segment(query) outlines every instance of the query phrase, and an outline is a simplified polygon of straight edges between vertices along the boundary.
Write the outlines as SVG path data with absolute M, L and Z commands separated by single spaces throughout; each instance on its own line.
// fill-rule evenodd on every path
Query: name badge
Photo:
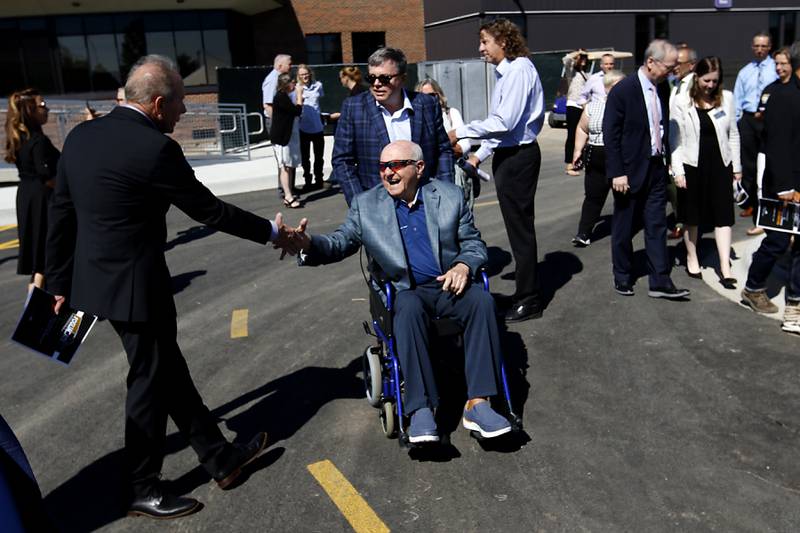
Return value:
M 718 112 L 714 114 L 714 118 L 719 119 L 725 116 L 726 114 L 724 110 L 719 110 Z

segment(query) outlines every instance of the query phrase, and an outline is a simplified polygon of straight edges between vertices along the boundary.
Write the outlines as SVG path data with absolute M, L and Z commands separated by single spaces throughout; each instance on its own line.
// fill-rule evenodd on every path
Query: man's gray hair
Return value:
M 374 67 L 380 66 L 387 61 L 393 61 L 397 66 L 398 70 L 398 74 L 405 74 L 407 69 L 407 62 L 405 54 L 402 50 L 397 48 L 384 47 L 378 49 L 369 56 L 368 61 L 368 65 Z
M 620 80 L 624 78 L 625 74 L 621 71 L 616 69 L 612 69 L 603 75 L 603 83 L 605 88 L 611 87 Z
M 676 47 L 668 41 L 663 39 L 656 39 L 650 42 L 644 54 L 644 60 L 651 58 L 657 61 L 662 61 L 670 54 L 674 52 L 677 53 Z
M 277 54 L 274 59 L 273 66 L 276 70 L 280 64 L 291 60 L 292 59 L 290 55 L 286 54 Z
M 424 159 L 423 151 L 420 145 L 416 143 L 411 142 L 411 158 L 417 161 L 420 161 Z
M 692 63 L 696 63 L 697 61 L 697 52 L 692 48 L 687 47 L 685 49 L 687 53 L 687 56 L 688 62 Z
M 793 43 L 790 49 L 790 60 L 793 71 L 797 71 L 800 67 L 800 40 Z
M 148 104 L 158 96 L 162 96 L 168 101 L 172 101 L 177 91 L 176 80 L 181 78 L 173 61 L 163 55 L 152 54 L 142 57 L 134 64 L 128 75 L 124 89 L 126 101 L 142 104 Z M 139 71 L 145 69 L 143 73 Z

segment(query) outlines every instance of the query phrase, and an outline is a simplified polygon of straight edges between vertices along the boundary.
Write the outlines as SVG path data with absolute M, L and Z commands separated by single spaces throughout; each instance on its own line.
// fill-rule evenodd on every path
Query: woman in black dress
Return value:
M 735 289 L 736 279 L 732 276 L 730 263 L 731 227 L 734 223 L 733 182 L 741 180 L 740 140 L 735 118 L 734 98 L 731 92 L 722 90 L 723 75 L 721 62 L 718 57 L 711 56 L 700 59 L 695 67 L 695 81 L 685 100 L 674 107 L 679 110 L 674 117 L 678 126 L 678 142 L 672 156 L 672 166 L 678 191 L 678 220 L 684 223 L 686 230 L 684 237 L 687 253 L 687 272 L 690 277 L 701 278 L 700 265 L 697 253 L 697 244 L 700 226 L 713 226 L 720 264 L 720 282 L 726 289 Z
M 61 155 L 43 132 L 41 127 L 48 121 L 48 108 L 40 94 L 33 88 L 13 93 L 9 98 L 5 127 L 6 138 L 5 161 L 16 164 L 20 181 L 17 192 L 16 205 L 19 245 L 18 274 L 30 276 L 29 291 L 32 286 L 42 287 L 44 283 L 45 249 L 47 230 L 47 215 L 50 197 L 54 186 L 58 160 Z

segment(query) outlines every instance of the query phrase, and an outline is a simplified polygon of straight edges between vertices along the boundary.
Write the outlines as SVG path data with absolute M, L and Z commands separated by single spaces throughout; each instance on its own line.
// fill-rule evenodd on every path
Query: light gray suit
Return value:
M 298 259 L 300 266 L 313 266 L 337 262 L 353 254 L 363 245 L 372 260 L 370 267 L 373 271 L 378 267 L 381 276 L 392 283 L 397 292 L 395 300 L 393 326 L 400 366 L 404 375 L 406 387 L 405 409 L 408 414 L 424 406 L 435 407 L 438 403 L 438 394 L 427 350 L 429 323 L 432 316 L 447 317 L 455 320 L 463 327 L 468 391 L 470 398 L 492 396 L 497 393 L 496 379 L 500 358 L 500 347 L 494 302 L 490 294 L 474 283 L 458 297 L 441 290 L 441 283 L 433 281 L 412 287 L 405 247 L 397 218 L 395 201 L 380 184 L 354 198 L 345 222 L 330 235 L 312 235 L 310 250 Z M 421 186 L 420 191 L 431 248 L 442 272 L 446 272 L 457 263 L 465 263 L 473 276 L 488 260 L 487 249 L 475 227 L 472 213 L 466 206 L 461 188 L 451 183 L 434 179 Z

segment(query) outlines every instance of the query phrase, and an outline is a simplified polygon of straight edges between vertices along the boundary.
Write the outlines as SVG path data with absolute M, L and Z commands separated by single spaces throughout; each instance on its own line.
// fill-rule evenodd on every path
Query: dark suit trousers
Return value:
M 738 127 L 740 135 L 740 146 L 742 169 L 742 185 L 749 195 L 746 207 L 756 207 L 757 193 L 757 166 L 756 162 L 762 134 L 763 130 L 763 122 L 756 119 L 752 113 L 744 113 L 738 122 Z
M 605 173 L 605 152 L 603 146 L 590 146 L 588 161 L 586 165 L 584 184 L 585 197 L 582 206 L 577 234 L 591 237 L 593 229 L 599 218 L 608 195 L 610 185 Z
M 612 223 L 612 253 L 613 273 L 615 282 L 625 284 L 633 284 L 633 251 L 632 238 L 639 228 L 643 226 L 649 276 L 650 288 L 671 286 L 670 268 L 666 239 L 666 188 L 667 172 L 660 157 L 651 158 L 646 177 L 640 189 L 635 193 L 622 194 L 614 192 L 614 209 Z
M 311 147 L 313 146 L 314 158 L 313 175 L 317 183 L 321 184 L 323 180 L 324 146 L 324 135 L 322 131 L 317 133 L 306 133 L 300 130 L 300 144 L 302 165 L 305 182 L 306 185 L 312 185 L 312 180 L 310 156 Z
M 188 440 L 205 469 L 212 475 L 227 466 L 226 462 L 231 460 L 232 447 L 224 437 L 196 389 L 176 340 L 176 317 L 170 316 L 143 323 L 110 321 L 121 339 L 130 365 L 127 381 L 125 440 L 126 459 L 134 495 L 144 495 L 156 482 L 162 466 L 165 449 L 167 416 L 171 417 L 180 431 Z
M 538 182 L 541 160 L 541 154 L 537 141 L 529 144 L 511 148 L 497 148 L 494 152 L 492 168 L 499 203 L 515 262 L 516 293 L 513 298 L 515 303 L 526 304 L 539 304 L 538 258 L 535 225 L 534 201 Z
M 760 291 L 766 288 L 767 280 L 777 261 L 786 251 L 790 244 L 791 234 L 777 231 L 766 230 L 766 235 L 759 247 L 753 254 L 752 261 L 747 277 L 746 288 L 752 291 Z M 792 246 L 789 273 L 789 278 L 786 288 L 786 300 L 795 303 L 800 302 L 800 238 L 796 235 Z
M 441 290 L 441 282 L 432 281 L 412 289 L 398 292 L 395 301 L 393 328 L 398 358 L 405 382 L 404 409 L 409 414 L 422 407 L 437 407 L 439 398 L 428 350 L 431 317 L 449 318 L 455 320 L 464 330 L 465 371 L 469 398 L 493 396 L 497 394 L 496 378 L 500 367 L 500 341 L 495 313 L 495 305 L 492 296 L 477 284 L 471 284 L 460 297 Z

